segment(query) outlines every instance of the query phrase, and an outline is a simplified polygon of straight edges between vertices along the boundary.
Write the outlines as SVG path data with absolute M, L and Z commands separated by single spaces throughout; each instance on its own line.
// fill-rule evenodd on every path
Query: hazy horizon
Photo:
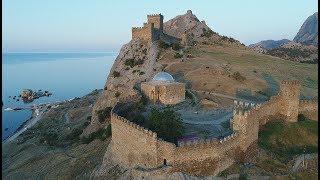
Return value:
M 184 14 L 189 8 L 201 20 L 205 20 L 208 26 L 220 34 L 232 37 L 247 45 L 260 41 L 271 39 L 275 40 L 286 39 L 292 40 L 295 35 L 306 18 L 318 11 L 317 8 L 318 2 L 315 0 L 304 1 L 298 0 L 288 0 L 278 1 L 274 0 L 266 1 L 245 0 L 240 2 L 228 0 L 224 1 L 205 1 L 199 2 L 187 0 L 182 3 L 178 0 L 171 1 L 167 0 L 154 2 L 143 0 L 138 2 L 132 3 L 128 0 L 124 0 L 115 2 L 98 0 L 94 1 L 73 0 L 67 1 L 58 0 L 54 1 L 49 1 L 31 0 L 27 1 L 9 0 L 3 0 L 2 5 L 3 15 L 2 19 L 3 31 L 2 51 L 6 53 L 17 52 L 115 52 L 120 49 L 122 45 L 130 41 L 131 37 L 131 27 L 136 26 L 141 26 L 146 20 L 146 15 L 151 14 L 160 13 L 164 15 L 164 22 L 178 15 Z

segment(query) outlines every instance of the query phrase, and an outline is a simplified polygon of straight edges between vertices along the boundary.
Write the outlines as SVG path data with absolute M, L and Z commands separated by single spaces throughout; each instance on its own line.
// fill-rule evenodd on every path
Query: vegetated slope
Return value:
M 82 131 L 88 124 L 90 120 L 92 108 L 92 102 L 93 104 L 102 90 L 98 90 L 91 93 L 83 97 L 75 99 L 69 102 L 61 103 L 59 107 L 51 109 L 44 113 L 43 118 L 32 127 L 28 129 L 19 136 L 13 141 L 2 145 L 2 175 L 3 179 L 89 179 L 91 171 L 97 166 L 102 163 L 102 158 L 110 141 L 111 130 L 107 128 L 107 132 L 100 131 L 87 139 L 82 139 L 79 137 Z
M 266 51 L 266 55 L 267 54 L 285 59 L 291 60 L 299 62 L 314 64 L 317 64 L 318 62 L 318 48 L 312 45 L 304 45 L 300 43 L 297 43 L 292 41 L 277 48 L 271 49 Z
M 86 134 L 93 132 L 109 123 L 108 119 L 104 120 L 100 123 L 96 112 L 107 107 L 112 107 L 119 97 L 123 97 L 134 93 L 133 87 L 142 81 L 151 79 L 153 75 L 162 70 L 172 73 L 177 81 L 186 82 L 188 88 L 210 91 L 243 98 L 250 98 L 254 100 L 265 100 L 272 95 L 276 94 L 281 80 L 293 79 L 301 81 L 302 87 L 302 97 L 310 98 L 317 96 L 318 79 L 317 75 L 318 67 L 310 64 L 305 64 L 293 62 L 267 55 L 257 53 L 246 47 L 236 40 L 213 32 L 202 22 L 201 22 L 189 10 L 186 14 L 178 16 L 164 23 L 164 31 L 172 36 L 180 37 L 184 29 L 191 36 L 194 43 L 190 46 L 183 47 L 183 46 L 173 48 L 157 41 L 152 43 L 152 45 L 145 45 L 138 41 L 132 41 L 124 46 L 121 50 L 111 70 L 107 80 L 103 94 L 97 101 L 93 108 L 93 118 L 90 125 L 85 131 Z
M 259 133 L 259 145 L 263 148 L 274 153 L 280 161 L 287 161 L 292 159 L 295 155 L 302 154 L 307 153 L 305 154 L 318 152 L 317 147 L 318 149 L 318 121 L 305 120 L 303 121 L 299 121 L 295 123 L 291 123 L 289 124 L 282 121 L 274 121 L 267 123 Z
M 293 41 L 308 45 L 312 45 L 317 46 L 318 44 L 318 12 L 315 13 L 307 18 L 300 28 L 298 33 L 297 34 L 294 38 Z

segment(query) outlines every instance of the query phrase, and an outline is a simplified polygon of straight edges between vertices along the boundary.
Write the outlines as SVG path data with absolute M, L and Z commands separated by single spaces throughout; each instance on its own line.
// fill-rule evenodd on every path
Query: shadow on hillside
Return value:
M 267 74 L 263 74 L 262 77 L 266 82 L 267 83 L 267 87 L 264 89 L 255 93 L 254 93 L 249 89 L 238 89 L 236 93 L 236 97 L 238 98 L 245 99 L 250 101 L 259 102 L 263 102 L 269 100 L 271 96 L 273 96 L 277 94 L 279 90 L 279 84 L 271 75 Z

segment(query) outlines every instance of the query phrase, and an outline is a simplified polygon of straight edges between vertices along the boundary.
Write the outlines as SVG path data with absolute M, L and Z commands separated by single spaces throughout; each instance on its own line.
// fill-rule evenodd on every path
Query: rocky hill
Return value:
M 92 119 L 90 124 L 83 132 L 82 136 L 86 136 L 95 131 L 103 127 L 110 122 L 103 119 L 99 118 L 99 114 L 104 114 L 113 107 L 119 98 L 135 94 L 134 87 L 143 81 L 149 80 L 151 78 L 158 72 L 162 70 L 167 65 L 160 62 L 157 62 L 167 53 L 159 53 L 165 51 L 169 52 L 171 48 L 172 43 L 168 42 L 171 36 L 180 39 L 185 30 L 190 37 L 190 41 L 195 44 L 199 43 L 202 44 L 212 44 L 216 43 L 221 44 L 232 44 L 236 46 L 245 46 L 236 40 L 225 36 L 221 36 L 217 33 L 213 32 L 205 23 L 204 21 L 200 22 L 197 17 L 193 14 L 191 10 L 188 10 L 186 14 L 178 16 L 164 23 L 164 35 L 160 37 L 161 39 L 157 41 L 149 43 L 146 43 L 139 40 L 132 40 L 127 44 L 122 47 L 111 69 L 106 81 L 103 92 L 101 96 L 94 105 L 92 115 Z M 164 49 L 163 45 L 169 47 L 169 49 Z M 169 43 L 165 45 L 162 43 Z
M 315 13 L 307 18 L 299 30 L 299 31 L 295 37 L 294 37 L 293 41 L 308 45 L 312 45 L 317 46 L 318 44 L 318 12 Z
M 317 49 L 318 41 L 318 13 L 316 13 L 307 18 L 301 27 L 299 31 L 293 40 L 293 41 L 287 39 L 277 40 L 268 40 L 249 45 L 249 48 L 259 53 L 262 53 L 278 57 L 285 59 L 294 61 L 311 63 L 313 64 L 318 63 L 318 53 Z
M 280 46 L 289 42 L 291 41 L 287 39 L 283 39 L 281 40 L 269 40 L 261 41 L 257 43 L 249 45 L 249 47 L 256 50 L 257 51 L 262 52 L 266 52 L 268 50 L 280 47 Z

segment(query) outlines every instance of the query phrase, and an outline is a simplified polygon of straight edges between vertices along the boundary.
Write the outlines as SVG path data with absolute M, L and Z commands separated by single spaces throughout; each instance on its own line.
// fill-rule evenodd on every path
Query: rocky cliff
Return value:
M 299 30 L 299 31 L 295 37 L 294 37 L 293 41 L 308 45 L 312 45 L 317 46 L 318 44 L 318 12 L 315 13 L 307 18 Z
M 137 40 L 132 40 L 127 44 L 122 47 L 111 69 L 102 94 L 93 106 L 92 119 L 88 127 L 83 131 L 82 136 L 86 136 L 95 131 L 103 127 L 109 123 L 109 120 L 104 118 L 99 118 L 100 114 L 107 114 L 111 107 L 114 106 L 119 98 L 135 94 L 136 92 L 134 89 L 140 82 L 149 80 L 167 64 L 162 61 L 163 56 L 172 50 L 172 48 L 166 49 L 162 49 L 162 54 L 159 53 L 160 49 L 159 42 L 161 41 L 167 43 L 170 47 L 173 43 L 177 43 L 177 39 L 181 40 L 182 36 L 185 32 L 189 35 L 192 42 L 195 43 L 227 43 L 235 44 L 238 46 L 243 46 L 239 41 L 225 36 L 221 36 L 217 33 L 213 32 L 205 23 L 204 21 L 199 21 L 197 17 L 193 14 L 191 10 L 188 10 L 186 14 L 178 16 L 164 23 L 164 33 L 160 36 L 160 40 L 148 43 Z
M 292 41 L 285 39 L 279 40 L 277 41 L 273 40 L 269 40 L 261 41 L 257 43 L 249 45 L 249 48 L 257 52 L 266 54 L 278 57 L 289 60 L 295 61 L 312 63 L 313 64 L 318 63 L 318 53 L 317 49 L 318 41 L 318 12 L 308 17 L 301 27 L 299 31 Z
M 115 105 L 117 99 L 135 94 L 134 86 L 138 83 L 147 80 L 151 77 L 156 73 L 159 72 L 161 67 L 157 64 L 156 60 L 158 51 L 157 42 L 149 43 L 145 43 L 139 40 L 131 40 L 129 43 L 124 45 L 121 49 L 110 71 L 109 75 L 105 84 L 103 93 L 97 100 L 93 107 L 92 118 L 90 125 L 84 130 L 82 136 L 85 136 L 105 126 L 110 121 L 103 119 L 99 118 L 99 111 L 103 111 Z

